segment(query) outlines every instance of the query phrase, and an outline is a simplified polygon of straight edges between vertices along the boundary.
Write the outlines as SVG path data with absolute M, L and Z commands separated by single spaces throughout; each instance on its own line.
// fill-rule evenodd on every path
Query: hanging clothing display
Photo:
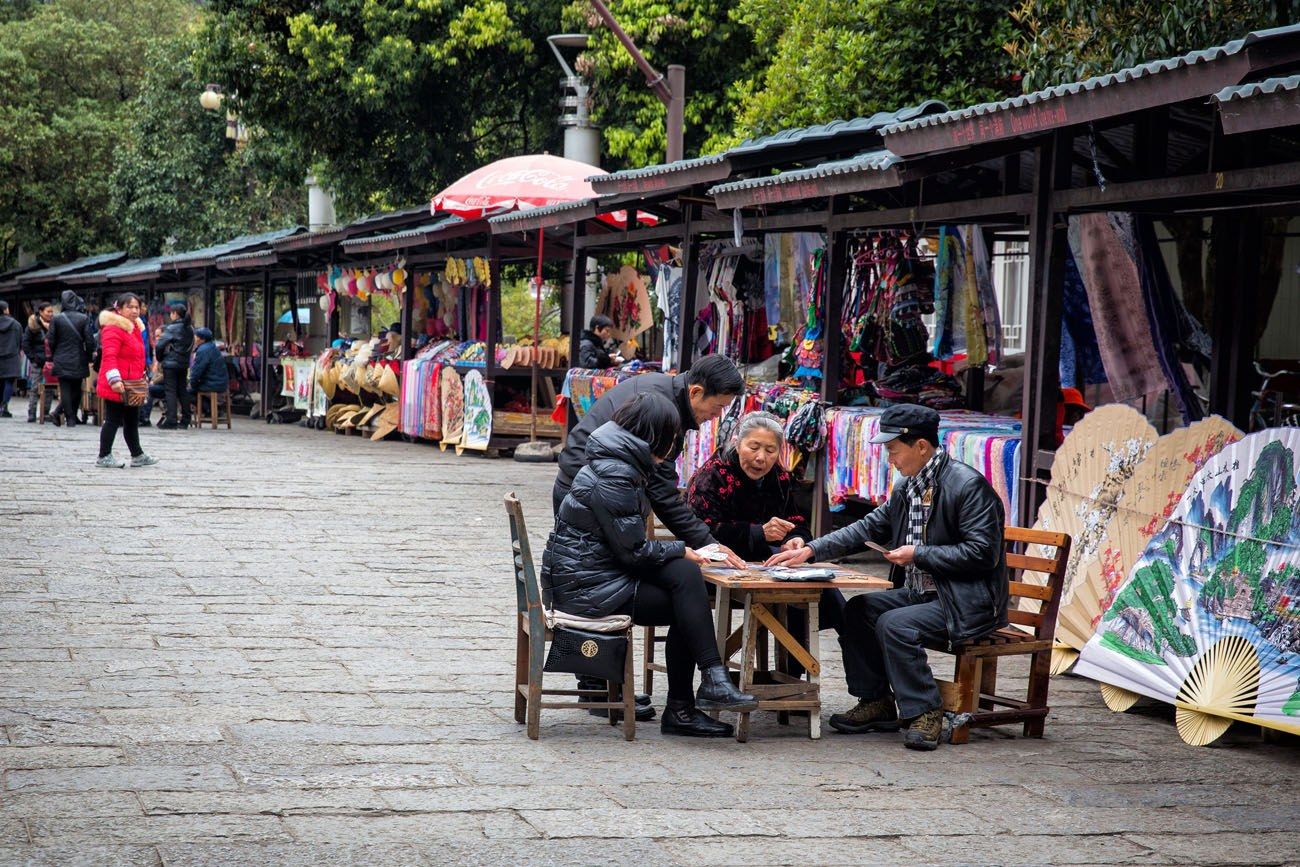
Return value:
M 1166 381 L 1155 351 L 1136 259 L 1136 240 L 1133 234 L 1131 217 L 1123 214 L 1091 213 L 1069 217 L 1070 246 L 1086 287 L 1101 358 L 1115 399 L 1119 401 L 1135 399 L 1164 388 Z
M 480 371 L 471 369 L 465 376 L 463 386 L 464 390 L 463 407 L 463 434 L 456 448 L 458 455 L 466 449 L 486 450 L 491 437 L 492 423 L 492 402 L 491 395 Z
M 1073 255 L 1066 255 L 1062 294 L 1063 300 L 1063 310 L 1061 336 L 1060 381 L 1064 387 L 1086 386 L 1106 382 L 1106 374 L 1102 362 L 1085 285 Z
M 879 430 L 879 420 L 884 408 L 855 407 L 851 408 L 834 407 L 827 411 L 827 437 L 824 467 L 827 495 L 833 509 L 841 508 L 845 498 L 852 497 L 879 504 L 887 500 L 899 478 L 890 466 L 884 446 L 871 444 L 870 440 Z M 1019 455 L 1021 444 L 1021 425 L 1019 420 L 967 411 L 942 412 L 939 432 L 942 446 L 950 456 L 979 470 L 996 490 L 1009 517 L 1018 514 Z
M 989 254 L 982 230 L 977 226 L 941 227 L 937 246 L 933 286 L 935 325 L 929 341 L 929 351 L 936 359 L 946 359 L 964 353 L 970 366 L 997 365 L 1003 359 L 1000 315 L 991 275 Z

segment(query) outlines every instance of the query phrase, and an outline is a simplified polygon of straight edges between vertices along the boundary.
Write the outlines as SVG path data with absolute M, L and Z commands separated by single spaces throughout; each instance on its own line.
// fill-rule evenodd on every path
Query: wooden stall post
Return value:
M 692 230 L 692 216 L 695 205 L 687 203 L 683 205 L 683 244 L 682 248 L 683 282 L 682 294 L 678 325 L 679 337 L 677 366 L 678 372 L 685 372 L 691 365 L 694 353 L 693 329 L 691 326 L 695 318 L 698 295 L 698 262 L 700 243 L 699 235 Z
M 407 283 L 403 286 L 402 297 L 401 317 L 402 343 L 400 358 L 404 362 L 411 358 L 411 348 L 414 344 L 413 325 L 413 313 L 415 289 L 413 275 L 408 275 Z M 404 258 L 405 251 L 400 251 L 401 258 Z
M 1068 188 L 1072 163 L 1073 138 L 1068 132 L 1056 131 L 1048 144 L 1039 147 L 1036 162 L 1030 220 L 1030 286 L 1027 315 L 1026 360 L 1023 390 L 1018 522 L 1020 526 L 1033 526 L 1043 494 L 1039 484 L 1039 470 L 1050 468 L 1050 457 L 1054 450 L 1054 414 L 1060 388 L 1059 375 L 1061 320 L 1063 309 L 1062 287 L 1068 239 L 1065 221 L 1058 222 L 1052 204 L 1053 191 Z M 1040 458 L 1040 450 L 1046 450 L 1047 465 Z
M 261 357 L 262 361 L 260 377 L 260 416 L 265 418 L 269 409 L 268 392 L 270 385 L 270 365 L 272 360 L 274 317 L 274 301 L 272 285 L 268 269 L 262 269 L 261 288 L 263 303 L 261 331 L 262 349 Z M 337 324 L 337 311 L 333 320 Z
M 848 274 L 847 259 L 847 232 L 831 229 L 828 221 L 826 252 L 827 260 L 827 280 L 823 302 L 824 366 L 820 397 L 832 405 L 837 400 L 842 370 L 842 316 L 844 284 Z M 812 531 L 815 536 L 823 535 L 834 528 L 826 492 L 827 449 L 823 448 L 821 452 L 811 459 L 814 476 Z M 828 217 L 834 215 L 838 197 L 831 197 Z
M 491 285 L 487 288 L 488 302 L 487 332 L 484 336 L 485 348 L 485 381 L 491 394 L 495 393 L 494 373 L 496 369 L 495 355 L 498 329 L 501 321 L 501 275 L 500 246 L 497 235 L 493 235 L 489 240 L 488 251 Z
M 1210 376 L 1210 412 L 1220 414 L 1242 430 L 1250 430 L 1250 408 L 1252 399 L 1250 381 L 1255 350 L 1260 291 L 1263 219 L 1257 208 L 1225 214 L 1217 214 L 1212 219 L 1212 235 L 1217 264 L 1214 275 L 1213 317 L 1211 321 L 1212 353 Z
M 582 240 L 585 233 L 585 226 L 580 221 L 574 228 L 573 257 L 571 267 L 573 282 L 571 295 L 570 316 L 569 365 L 573 368 L 578 367 L 580 341 L 586 318 L 585 306 L 587 266 L 587 254 Z M 571 431 L 580 422 L 571 402 L 566 408 L 566 431 Z

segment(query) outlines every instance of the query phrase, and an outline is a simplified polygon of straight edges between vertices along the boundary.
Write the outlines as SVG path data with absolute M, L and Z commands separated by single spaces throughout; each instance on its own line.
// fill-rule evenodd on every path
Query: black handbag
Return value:
M 556 625 L 552 632 L 552 639 L 543 671 L 555 673 L 569 673 L 597 678 L 615 683 L 623 683 L 628 640 L 625 632 L 609 634 L 585 631 Z

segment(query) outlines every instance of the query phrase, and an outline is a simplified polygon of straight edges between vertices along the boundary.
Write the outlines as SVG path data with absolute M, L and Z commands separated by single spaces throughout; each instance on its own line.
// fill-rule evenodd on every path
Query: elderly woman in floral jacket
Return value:
M 692 477 L 685 499 L 691 509 L 708 527 L 719 542 L 726 545 L 747 561 L 766 561 L 776 549 L 795 546 L 797 540 L 807 541 L 813 537 L 806 518 L 794 501 L 795 484 L 792 474 L 781 465 L 780 458 L 785 441 L 782 423 L 775 415 L 765 412 L 751 412 L 739 421 L 735 441 L 717 451 Z M 844 597 L 838 590 L 826 590 L 819 606 L 821 627 L 839 629 Z M 792 631 L 802 638 L 801 623 L 791 623 Z

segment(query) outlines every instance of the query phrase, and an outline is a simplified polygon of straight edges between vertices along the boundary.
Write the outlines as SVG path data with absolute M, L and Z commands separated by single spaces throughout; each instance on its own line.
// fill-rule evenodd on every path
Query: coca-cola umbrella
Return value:
M 431 208 L 433 214 L 448 213 L 467 219 L 479 219 L 513 211 L 564 204 L 593 198 L 597 196 L 587 178 L 605 172 L 588 164 L 547 154 L 538 154 L 501 159 L 471 172 L 434 196 Z M 531 440 L 536 442 L 536 394 L 542 284 L 543 230 L 539 230 L 537 268 L 534 280 L 535 306 L 533 372 L 530 404 L 532 411 Z M 627 226 L 626 210 L 598 215 L 598 219 L 620 228 Z M 657 220 L 649 214 L 638 213 L 638 222 L 654 224 Z

